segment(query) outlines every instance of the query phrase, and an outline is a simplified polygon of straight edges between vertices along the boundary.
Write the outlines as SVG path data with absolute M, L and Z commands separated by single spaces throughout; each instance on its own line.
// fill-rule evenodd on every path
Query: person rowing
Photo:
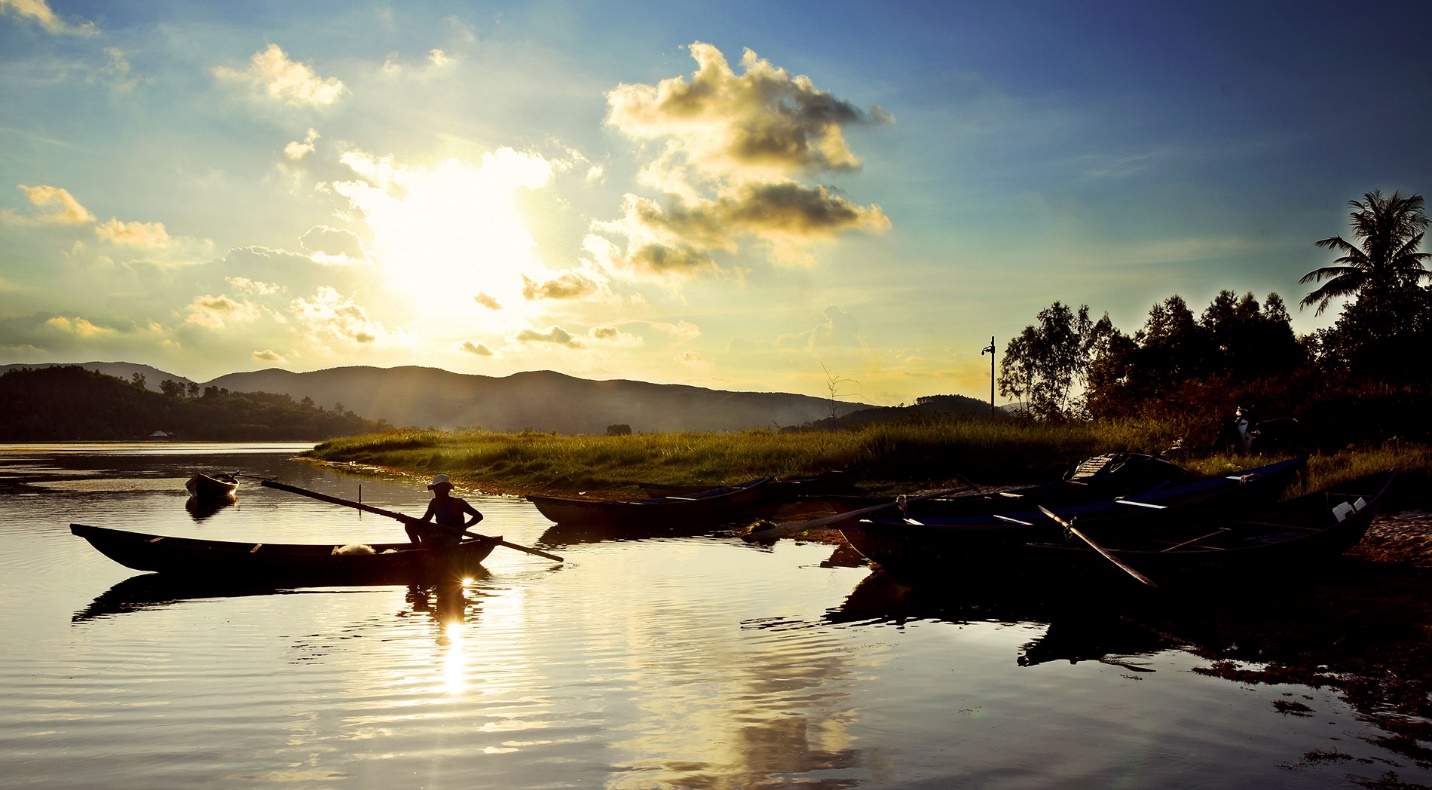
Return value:
M 453 485 L 446 474 L 437 474 L 427 488 L 434 493 L 423 516 L 419 521 L 406 523 L 405 527 L 413 546 L 423 548 L 437 548 L 455 545 L 461 540 L 464 531 L 481 521 L 484 516 L 465 500 L 451 496 Z

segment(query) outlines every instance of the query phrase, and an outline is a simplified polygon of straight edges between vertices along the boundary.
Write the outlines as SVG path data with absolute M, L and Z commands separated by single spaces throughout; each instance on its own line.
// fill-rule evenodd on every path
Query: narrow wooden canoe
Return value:
M 467 541 L 443 549 L 417 549 L 408 543 L 369 544 L 374 553 L 339 553 L 340 544 L 275 544 L 216 541 L 155 535 L 71 523 L 71 532 L 89 541 L 97 550 L 119 563 L 133 569 L 189 578 L 236 580 L 246 583 L 273 583 L 291 586 L 317 586 L 347 584 L 434 583 L 479 572 L 482 562 L 501 541 L 502 537 L 486 537 Z
M 186 490 L 196 499 L 202 501 L 208 500 L 215 501 L 220 501 L 233 496 L 238 488 L 238 481 L 233 475 L 226 473 L 207 474 L 203 473 L 195 473 L 186 483 Z
M 699 522 L 710 522 L 732 514 L 759 500 L 765 486 L 771 483 L 773 477 L 762 477 L 731 486 L 722 486 L 688 494 L 658 497 L 639 500 L 592 500 L 532 495 L 527 497 L 546 518 L 558 524 L 650 525 L 664 523 L 679 526 Z
M 763 487 L 759 502 L 763 503 L 794 500 L 802 497 L 811 498 L 849 489 L 868 474 L 870 463 L 847 469 L 834 470 L 814 475 L 788 478 L 775 477 L 769 484 Z M 639 487 L 650 497 L 688 496 L 721 487 L 708 484 L 678 484 L 640 483 Z

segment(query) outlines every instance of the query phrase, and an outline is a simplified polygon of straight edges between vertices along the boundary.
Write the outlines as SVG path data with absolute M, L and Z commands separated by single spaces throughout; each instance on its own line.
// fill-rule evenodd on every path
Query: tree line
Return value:
M 0 377 L 0 441 L 130 440 L 147 438 L 159 432 L 181 440 L 210 441 L 236 441 L 317 440 L 390 430 L 394 427 L 386 421 L 365 419 L 337 404 L 326 410 L 307 398 L 296 401 L 288 395 L 257 392 L 233 392 L 213 386 L 204 389 L 170 380 L 161 383 L 161 392 L 150 392 L 141 373 L 128 381 L 75 366 L 12 370 Z
M 1309 271 L 1298 283 L 1318 285 L 1299 302 L 1322 313 L 1335 302 L 1345 303 L 1335 325 L 1298 337 L 1281 296 L 1271 292 L 1261 302 L 1250 292 L 1221 291 L 1199 315 L 1176 293 L 1153 305 L 1143 326 L 1130 336 L 1114 326 L 1107 314 L 1093 321 L 1087 304 L 1074 308 L 1056 300 L 1006 346 L 997 381 L 1001 394 L 1016 399 L 1022 416 L 1047 421 L 1144 417 L 1186 424 L 1193 441 L 1207 441 L 1238 406 L 1266 415 L 1292 415 L 1311 424 L 1316 439 L 1325 446 L 1398 437 L 1421 440 L 1432 438 L 1432 418 L 1424 407 L 1432 390 L 1432 369 L 1426 364 L 1432 341 L 1432 277 L 1420 246 L 1429 223 L 1422 196 L 1374 191 L 1350 202 L 1352 241 L 1337 235 L 1314 243 L 1340 254 L 1332 263 Z

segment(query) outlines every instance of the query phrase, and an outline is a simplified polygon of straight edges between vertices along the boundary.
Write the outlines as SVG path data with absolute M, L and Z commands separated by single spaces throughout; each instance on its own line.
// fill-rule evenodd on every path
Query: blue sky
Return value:
M 0 363 L 107 360 L 143 362 L 201 381 L 233 370 L 415 364 L 492 375 L 547 368 L 579 376 L 824 395 L 833 376 L 848 399 L 892 405 L 930 394 L 988 395 L 988 337 L 1002 345 L 1054 300 L 1086 305 L 1133 333 L 1155 301 L 1178 292 L 1199 312 L 1219 290 L 1278 292 L 1291 307 L 1308 291 L 1297 278 L 1331 259 L 1312 242 L 1347 231 L 1347 201 L 1373 189 L 1423 193 L 1429 181 L 1429 9 L 1425 3 L 765 3 L 241 3 L 0 1 Z M 1295 330 L 1307 333 L 1336 319 L 1293 309 Z

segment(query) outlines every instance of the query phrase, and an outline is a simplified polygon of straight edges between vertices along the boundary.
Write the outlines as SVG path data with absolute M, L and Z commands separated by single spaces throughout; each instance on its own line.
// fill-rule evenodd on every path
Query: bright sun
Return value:
M 552 176 L 552 166 L 541 157 L 503 149 L 485 155 L 477 167 L 453 158 L 431 168 L 397 166 L 391 160 L 350 153 L 343 160 L 366 181 L 334 184 L 363 214 L 372 236 L 370 254 L 382 264 L 392 289 L 410 296 L 420 311 L 457 317 L 492 314 L 478 299 L 500 305 L 506 320 L 526 314 L 521 275 L 536 270 L 536 245 L 517 206 L 516 190 L 541 188 Z

